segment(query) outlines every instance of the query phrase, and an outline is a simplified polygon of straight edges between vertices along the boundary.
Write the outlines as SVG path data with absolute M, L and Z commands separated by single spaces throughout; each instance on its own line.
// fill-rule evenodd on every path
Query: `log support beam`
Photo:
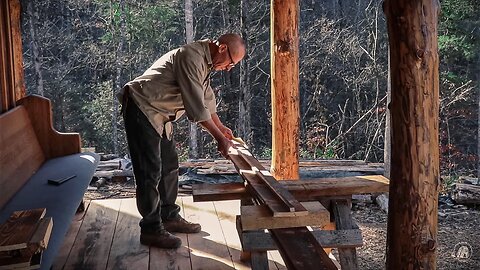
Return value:
M 386 0 L 383 5 L 387 20 L 390 50 L 391 100 L 389 106 L 391 113 L 392 149 L 390 195 L 388 217 L 387 246 L 387 269 L 436 269 L 437 228 L 439 176 L 439 151 L 438 126 L 439 104 L 438 43 L 437 39 L 439 0 Z
M 271 171 L 273 175 L 277 180 L 290 179 L 299 179 L 299 148 L 298 144 L 299 138 L 299 52 L 299 0 L 271 0 L 271 83 L 272 117 L 272 162 Z

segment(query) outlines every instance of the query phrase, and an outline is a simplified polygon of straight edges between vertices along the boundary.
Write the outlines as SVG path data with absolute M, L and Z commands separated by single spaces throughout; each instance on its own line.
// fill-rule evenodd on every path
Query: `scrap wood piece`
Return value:
M 7 251 L 20 249 L 27 248 L 29 242 L 32 237 L 37 229 L 39 220 L 45 216 L 46 210 L 45 208 L 40 208 L 38 209 L 29 210 L 21 211 L 17 211 L 13 212 L 9 219 L 4 223 L 0 225 L 0 251 Z
M 265 205 L 242 205 L 240 210 L 241 214 L 242 228 L 245 230 L 272 229 L 281 228 L 286 228 L 308 226 L 322 226 L 330 222 L 330 213 L 321 203 L 317 201 L 311 202 L 302 202 L 303 206 L 308 210 L 308 215 L 280 217 L 273 217 Z
M 269 207 L 272 212 L 273 216 L 286 216 L 305 215 L 309 212 L 286 190 L 278 182 L 253 156 L 245 147 L 239 146 L 232 150 L 229 155 L 230 158 L 239 172 L 252 188 L 257 196 Z
M 330 270 L 337 270 L 338 268 L 328 256 L 321 245 L 318 242 L 312 233 L 305 227 L 296 227 L 298 228 L 275 229 L 270 230 L 271 234 L 277 245 L 279 251 L 288 269 L 295 270 L 321 270 L 325 269 Z

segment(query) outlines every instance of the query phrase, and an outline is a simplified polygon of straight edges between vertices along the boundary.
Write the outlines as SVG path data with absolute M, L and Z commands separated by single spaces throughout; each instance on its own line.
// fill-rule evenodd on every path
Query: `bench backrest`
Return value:
M 24 106 L 18 106 L 13 109 L 0 115 L 0 210 L 38 169 L 45 160 L 45 156 L 37 138 L 27 111 Z

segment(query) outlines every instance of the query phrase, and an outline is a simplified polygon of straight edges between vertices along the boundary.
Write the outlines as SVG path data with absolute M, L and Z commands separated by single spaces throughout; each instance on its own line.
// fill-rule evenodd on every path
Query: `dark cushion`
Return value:
M 40 168 L 30 179 L 0 211 L 0 223 L 5 222 L 13 211 L 41 208 L 47 208 L 45 217 L 53 217 L 53 227 L 51 236 L 48 244 L 48 248 L 44 251 L 42 258 L 42 265 L 41 269 L 50 269 L 50 268 L 68 230 L 72 220 L 96 169 L 99 161 L 99 156 L 94 153 L 81 153 L 48 160 Z M 57 179 L 69 176 L 76 175 L 75 177 L 58 186 L 52 185 L 47 183 L 48 179 Z

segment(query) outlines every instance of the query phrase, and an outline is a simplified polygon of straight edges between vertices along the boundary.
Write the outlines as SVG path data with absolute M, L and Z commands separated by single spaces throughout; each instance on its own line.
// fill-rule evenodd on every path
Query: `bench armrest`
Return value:
M 49 99 L 36 95 L 29 95 L 17 101 L 17 105 L 23 105 L 27 111 L 38 140 L 46 159 L 49 159 L 81 152 L 81 148 L 80 135 L 77 133 L 61 133 L 55 130 L 53 126 L 51 104 Z

